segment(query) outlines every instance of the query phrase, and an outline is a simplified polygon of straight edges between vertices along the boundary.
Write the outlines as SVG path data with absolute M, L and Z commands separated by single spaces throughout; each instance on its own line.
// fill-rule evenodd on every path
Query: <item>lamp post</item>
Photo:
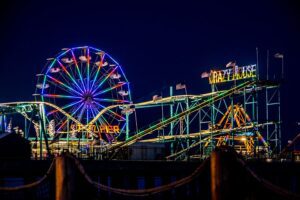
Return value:
M 284 76 L 284 55 L 280 53 L 277 53 L 273 56 L 276 58 L 281 59 L 281 77 L 283 80 Z

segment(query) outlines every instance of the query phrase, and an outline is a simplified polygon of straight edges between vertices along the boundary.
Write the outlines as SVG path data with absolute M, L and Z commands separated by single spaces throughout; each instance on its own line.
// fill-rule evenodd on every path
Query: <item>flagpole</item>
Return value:
M 259 80 L 259 70 L 258 57 L 259 53 L 258 55 L 258 47 L 256 47 L 256 66 L 257 70 L 256 68 L 257 72 L 257 80 Z
M 277 53 L 273 56 L 276 58 L 281 59 L 281 79 L 285 78 L 284 77 L 284 55 L 280 53 Z
M 267 50 L 267 80 L 269 80 L 269 50 Z
M 162 101 L 161 104 L 161 110 L 162 114 L 161 112 L 162 116 L 162 123 L 164 120 L 164 109 Z M 163 139 L 164 141 L 164 135 L 165 137 L 164 130 L 166 129 L 162 128 Z M 163 95 L 161 91 L 161 99 Z
M 282 54 L 282 81 L 284 78 L 284 56 Z
M 187 135 L 189 138 L 189 132 L 190 132 L 189 128 L 190 122 L 189 114 L 187 114 L 186 119 L 186 131 Z M 188 95 L 186 98 L 186 108 L 188 111 L 189 107 L 189 100 Z M 185 83 L 184 86 L 184 87 L 186 95 L 187 95 L 187 91 L 187 87 Z M 189 148 L 189 139 L 188 137 L 187 139 L 187 148 Z M 189 155 L 187 155 L 188 157 L 188 161 L 189 159 Z

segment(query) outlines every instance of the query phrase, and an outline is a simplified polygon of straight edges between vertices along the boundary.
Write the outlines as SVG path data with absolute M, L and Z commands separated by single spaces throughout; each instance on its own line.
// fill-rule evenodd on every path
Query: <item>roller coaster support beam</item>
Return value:
M 236 87 L 217 94 L 217 95 L 210 98 L 195 106 L 191 107 L 191 108 L 180 113 L 161 122 L 136 134 L 137 135 L 132 136 L 126 141 L 118 144 L 110 148 L 109 150 L 130 145 L 134 143 L 139 139 L 144 136 L 149 134 L 158 129 L 164 126 L 168 125 L 172 122 L 180 118 L 199 110 L 200 109 L 206 106 L 210 105 L 214 102 L 222 99 L 231 95 L 248 86 L 254 85 L 255 81 L 248 81 L 244 83 L 243 83 Z
M 170 125 L 170 135 L 173 136 L 174 132 L 174 122 L 171 122 Z M 172 103 L 170 106 L 170 117 L 173 117 L 174 115 L 174 109 L 173 111 L 174 106 Z M 174 144 L 175 143 L 171 142 L 171 147 L 170 145 L 171 150 L 171 154 L 175 153 L 174 152 Z M 173 88 L 174 87 L 170 86 L 170 97 L 174 96 L 173 95 Z
M 129 138 L 129 130 L 130 132 L 129 125 L 129 112 L 126 112 L 126 140 L 130 139 Z
M 190 121 L 189 114 L 187 114 L 186 117 L 186 133 L 188 137 L 189 135 L 190 129 L 189 131 Z M 189 99 L 187 96 L 186 101 L 186 110 L 189 110 L 190 106 L 189 105 Z M 189 146 L 189 139 L 187 139 L 187 149 Z

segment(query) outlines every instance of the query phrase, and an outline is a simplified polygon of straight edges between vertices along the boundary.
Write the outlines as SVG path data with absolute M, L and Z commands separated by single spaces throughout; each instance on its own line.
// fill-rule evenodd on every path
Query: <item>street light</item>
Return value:
M 277 53 L 273 56 L 276 58 L 281 59 L 282 63 L 281 64 L 281 69 L 282 67 L 281 72 L 282 73 L 281 76 L 282 80 L 284 77 L 284 55 L 280 53 Z

